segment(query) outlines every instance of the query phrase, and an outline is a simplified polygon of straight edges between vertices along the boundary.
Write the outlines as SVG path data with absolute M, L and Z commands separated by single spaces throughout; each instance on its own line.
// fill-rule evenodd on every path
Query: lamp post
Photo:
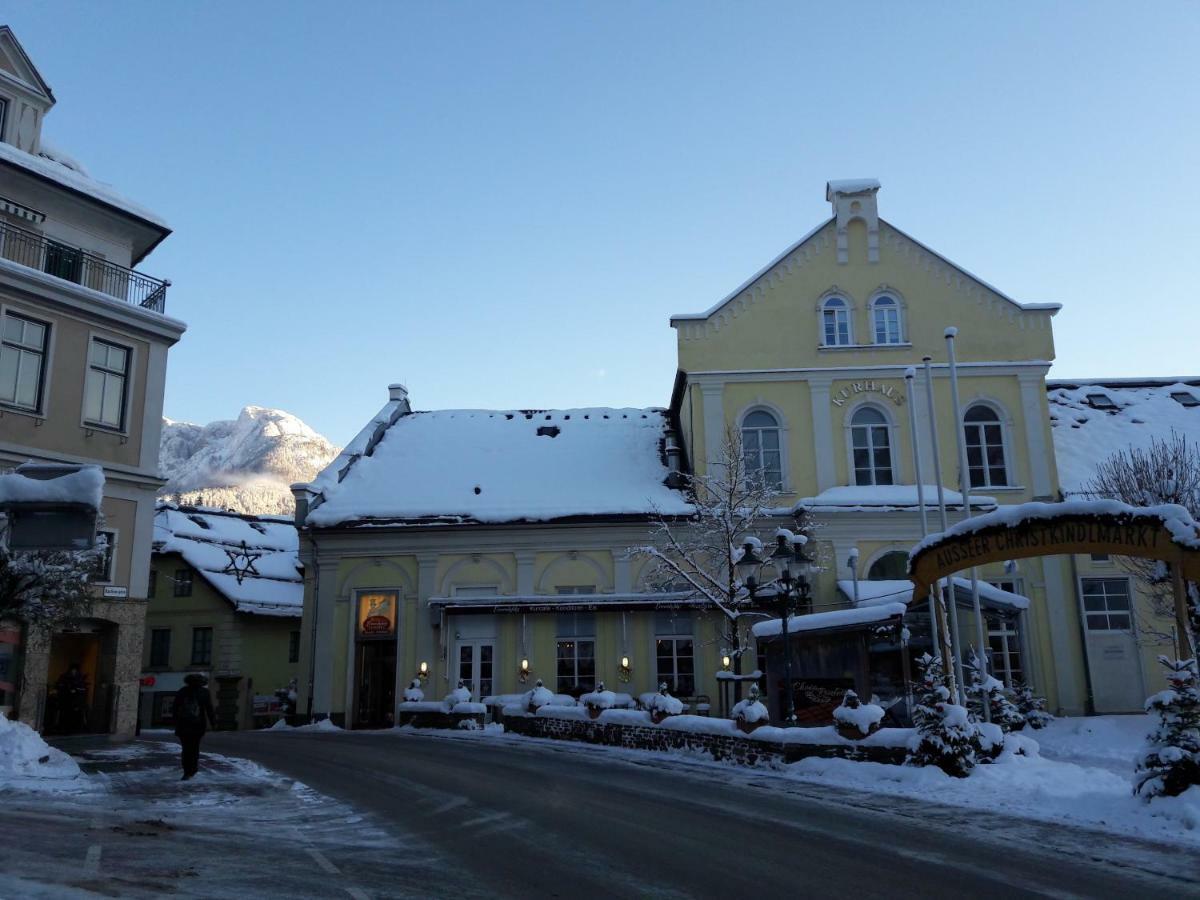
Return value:
M 792 655 L 788 635 L 788 617 L 792 612 L 807 608 L 811 599 L 809 583 L 812 562 L 802 549 L 807 542 L 807 536 L 781 533 L 776 535 L 776 548 L 769 559 L 781 570 L 773 583 L 780 606 L 785 669 L 785 698 L 782 711 L 785 724 L 790 727 L 797 725 L 795 717 L 791 660 Z M 736 564 L 738 573 L 752 600 L 759 588 L 757 575 L 764 562 L 756 555 L 754 544 L 747 542 L 742 549 L 742 555 Z

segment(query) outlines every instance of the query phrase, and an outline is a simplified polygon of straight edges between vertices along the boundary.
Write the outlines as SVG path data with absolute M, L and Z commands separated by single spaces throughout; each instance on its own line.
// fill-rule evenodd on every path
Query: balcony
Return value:
M 128 303 L 159 313 L 165 313 L 165 297 L 169 281 L 154 278 L 128 268 L 111 263 L 98 256 L 47 238 L 40 234 L 0 221 L 0 258 L 8 260 L 87 287 Z

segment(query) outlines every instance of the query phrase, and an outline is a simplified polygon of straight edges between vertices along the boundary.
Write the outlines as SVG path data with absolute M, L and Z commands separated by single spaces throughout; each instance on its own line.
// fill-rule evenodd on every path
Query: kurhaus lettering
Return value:
M 853 382 L 847 387 L 842 387 L 831 396 L 831 403 L 838 407 L 842 407 L 856 395 L 867 393 L 875 393 L 891 401 L 897 406 L 903 406 L 906 398 L 900 388 L 892 384 L 866 380 L 868 381 Z

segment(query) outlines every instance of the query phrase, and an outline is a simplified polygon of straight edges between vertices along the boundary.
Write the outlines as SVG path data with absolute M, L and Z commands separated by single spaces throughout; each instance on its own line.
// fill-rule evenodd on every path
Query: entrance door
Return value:
M 457 677 L 471 690 L 473 701 L 478 702 L 494 693 L 494 642 L 490 640 L 459 640 L 457 653 L 458 667 Z
M 366 641 L 358 643 L 358 675 L 356 716 L 355 727 L 360 728 L 380 728 L 391 727 L 394 723 L 395 680 L 396 674 L 396 642 L 392 640 L 380 641 Z
M 86 621 L 76 626 L 77 631 L 56 633 L 52 638 L 47 673 L 47 692 L 43 730 L 51 734 L 106 733 L 110 730 L 113 696 L 112 683 L 115 664 L 116 628 L 100 621 Z
M 1124 577 L 1080 579 L 1087 638 L 1088 661 L 1091 675 L 1096 713 L 1112 713 L 1142 711 L 1145 696 L 1132 617 L 1130 581 Z

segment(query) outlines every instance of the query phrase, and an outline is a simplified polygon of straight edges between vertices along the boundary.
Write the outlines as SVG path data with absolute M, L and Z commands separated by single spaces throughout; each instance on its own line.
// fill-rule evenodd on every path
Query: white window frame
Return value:
M 136 348 L 131 344 L 109 335 L 92 332 L 89 336 L 84 364 L 82 397 L 80 423 L 85 429 L 104 432 L 126 436 L 130 435 L 134 389 L 134 374 L 136 370 Z M 87 403 L 88 389 L 93 369 L 91 358 L 93 344 L 98 342 L 119 348 L 126 352 L 126 364 L 122 399 L 121 424 L 117 427 L 101 422 L 89 419 L 87 415 Z M 113 371 L 98 368 L 95 370 L 116 375 Z
M 853 306 L 849 298 L 842 294 L 834 293 L 822 299 L 819 309 L 819 325 L 820 345 L 824 347 L 847 347 L 854 346 L 854 335 Z M 845 341 L 837 341 L 831 342 L 827 340 L 826 321 L 827 313 L 833 312 L 839 308 L 834 306 L 835 302 L 840 303 L 840 311 L 845 317 L 846 337 Z M 836 314 L 835 317 L 835 337 L 840 330 L 836 325 Z
M 779 468 L 779 479 L 769 487 L 780 492 L 786 492 L 789 480 L 788 475 L 787 431 L 784 418 L 778 410 L 758 402 L 742 411 L 738 418 L 738 435 L 743 447 L 743 462 L 745 466 L 745 431 L 750 430 L 756 432 L 758 437 L 758 462 L 762 462 L 762 440 L 763 432 L 775 430 L 778 440 Z M 776 423 L 775 427 L 761 426 L 745 426 L 745 419 L 757 412 L 762 412 L 772 417 Z M 752 471 L 762 471 L 761 467 Z M 751 471 L 747 465 L 747 474 Z
M 698 668 L 699 658 L 696 634 L 699 619 L 689 611 L 675 610 L 672 619 L 672 625 L 683 615 L 691 626 L 690 632 L 677 628 L 661 628 L 658 621 L 658 611 L 656 611 L 653 625 L 651 647 L 651 658 L 654 664 L 655 680 L 654 684 L 655 688 L 664 681 L 668 681 L 668 686 L 672 694 L 677 693 L 677 684 L 679 677 L 679 653 L 678 642 L 684 640 L 691 641 L 692 681 L 692 691 L 679 696 L 695 696 L 700 693 L 699 686 L 700 681 Z M 659 670 L 658 663 L 659 659 L 658 641 L 672 641 L 671 651 L 672 675 L 671 679 L 665 679 Z
M 1018 660 L 1017 678 L 1024 682 L 1028 682 L 1026 662 L 1019 618 L 998 617 L 987 621 L 988 661 L 990 672 L 993 676 L 1000 676 L 1006 687 L 1011 688 L 1014 682 L 1011 658 L 1014 653 Z M 992 637 L 999 637 L 1003 648 L 999 652 L 1003 655 L 1004 663 L 1003 670 L 996 670 L 993 663 L 994 652 L 991 642 Z
M 882 291 L 872 298 L 868 304 L 872 343 L 878 346 L 889 347 L 900 346 L 907 343 L 907 337 L 904 307 L 899 297 L 893 291 Z M 891 310 L 895 316 L 895 330 L 896 340 L 879 340 L 879 329 L 877 317 L 884 309 Z M 880 301 L 888 301 L 881 308 Z
M 1132 580 L 1128 577 L 1103 575 L 1104 576 L 1081 576 L 1078 583 L 1080 612 L 1084 619 L 1085 632 L 1091 634 L 1135 634 L 1134 609 L 1136 595 L 1133 588 Z M 1111 610 L 1106 602 L 1109 595 L 1105 594 L 1105 611 L 1091 611 L 1087 609 L 1085 587 L 1086 582 L 1120 582 L 1124 584 L 1129 606 L 1124 610 Z M 1093 627 L 1090 621 L 1090 616 L 1104 616 L 1107 624 L 1111 624 L 1112 615 L 1126 615 L 1129 624 L 1127 628 Z
M 96 528 L 96 535 L 110 535 L 106 548 L 107 566 L 103 573 L 103 577 L 97 577 L 90 580 L 91 585 L 109 585 L 114 583 L 117 566 L 117 553 L 120 541 L 118 530 L 110 527 Z
M 583 634 L 565 635 L 559 632 L 559 616 L 566 615 L 565 611 L 556 614 L 555 629 L 555 652 L 554 663 L 555 693 L 563 693 L 581 685 L 579 643 L 584 640 L 591 644 L 591 657 L 593 670 L 590 689 L 594 690 L 599 681 L 597 660 L 597 626 L 595 613 L 589 611 L 586 614 L 591 616 L 592 627 L 590 635 Z M 572 660 L 573 681 L 564 687 L 559 669 L 559 662 L 567 659 Z M 560 649 L 561 645 L 568 642 L 574 644 L 572 657 L 562 656 Z
M 12 401 L 0 399 L 0 406 L 6 411 L 12 411 L 41 418 L 45 418 L 49 394 L 49 384 L 52 370 L 51 355 L 56 329 L 53 322 L 8 306 L 0 306 L 0 355 L 4 355 L 5 347 L 11 347 L 17 352 L 34 352 L 24 345 L 10 345 L 4 336 L 6 320 L 11 317 L 38 325 L 45 329 L 43 345 L 41 352 L 41 366 L 38 377 L 37 403 L 32 407 Z
M 964 449 L 969 445 L 970 435 L 969 429 L 977 429 L 981 435 L 986 425 L 993 424 L 998 426 L 1000 433 L 1000 446 L 1003 456 L 1003 466 L 1006 482 L 1002 485 L 991 484 L 991 467 L 987 463 L 987 442 L 984 438 L 982 445 L 985 481 L 981 484 L 971 483 L 972 488 L 992 490 L 1005 490 L 1017 487 L 1013 465 L 1010 443 L 1010 421 L 1004 409 L 993 402 L 982 398 L 977 398 L 967 403 L 961 412 L 963 433 Z M 982 407 L 993 413 L 996 417 L 995 423 L 967 423 L 966 414 L 976 407 Z M 970 478 L 970 467 L 968 458 L 968 481 Z
M 883 427 L 887 429 L 889 456 L 889 465 L 892 485 L 900 484 L 898 452 L 898 443 L 896 439 L 896 424 L 886 409 L 873 402 L 863 402 L 848 410 L 844 422 L 844 429 L 847 463 L 847 481 L 850 486 L 879 486 L 877 481 L 860 485 L 857 481 L 857 471 L 854 458 L 854 428 L 867 426 L 854 426 L 854 418 L 863 410 L 869 408 L 882 414 L 884 421 L 883 426 L 875 425 L 869 427 Z M 874 466 L 872 453 L 872 477 L 874 480 Z

